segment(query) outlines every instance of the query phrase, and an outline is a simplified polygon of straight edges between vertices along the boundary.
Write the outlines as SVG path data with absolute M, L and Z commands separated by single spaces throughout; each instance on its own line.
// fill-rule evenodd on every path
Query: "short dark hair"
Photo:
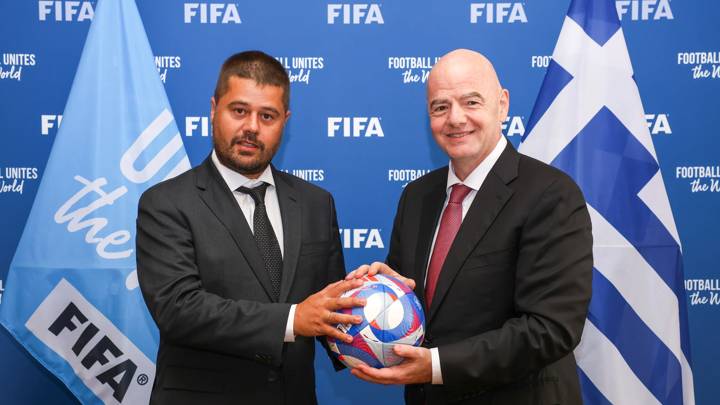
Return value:
M 288 74 L 280 62 L 266 53 L 255 50 L 251 50 L 235 54 L 229 57 L 222 65 L 214 93 L 214 97 L 216 102 L 227 92 L 228 86 L 229 78 L 234 76 L 253 80 L 260 85 L 269 85 L 281 87 L 283 90 L 283 104 L 286 111 L 289 109 L 290 85 Z

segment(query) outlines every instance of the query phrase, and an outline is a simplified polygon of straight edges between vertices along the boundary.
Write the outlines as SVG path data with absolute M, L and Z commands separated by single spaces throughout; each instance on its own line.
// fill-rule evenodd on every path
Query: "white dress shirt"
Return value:
M 282 220 L 280 210 L 274 178 L 270 166 L 265 169 L 257 179 L 251 179 L 229 168 L 221 163 L 217 157 L 216 152 L 213 150 L 211 157 L 213 163 L 218 170 L 221 176 L 231 191 L 247 222 L 252 232 L 254 232 L 254 223 L 253 218 L 255 207 L 255 203 L 250 195 L 236 190 L 240 187 L 254 188 L 263 183 L 267 183 L 270 185 L 267 189 L 265 195 L 265 203 L 267 214 L 281 251 L 281 255 L 284 255 L 283 234 Z M 294 314 L 296 305 L 292 305 L 289 313 L 284 340 L 286 342 L 293 342 L 295 337 L 293 327 Z
M 463 221 L 478 191 L 492 168 L 505 148 L 507 141 L 504 136 L 501 136 L 495 147 L 485 159 L 462 181 L 456 175 L 452 163 L 449 164 L 448 176 L 446 188 L 446 197 L 441 216 L 448 204 L 453 185 L 460 183 L 468 186 L 471 190 L 462 202 L 462 219 Z M 430 349 L 431 353 L 432 367 L 432 384 L 443 384 L 442 378 L 439 351 L 436 347 Z M 429 257 L 432 257 L 435 243 L 440 224 L 439 220 L 436 228 Z M 425 283 L 427 280 L 427 268 L 426 270 Z

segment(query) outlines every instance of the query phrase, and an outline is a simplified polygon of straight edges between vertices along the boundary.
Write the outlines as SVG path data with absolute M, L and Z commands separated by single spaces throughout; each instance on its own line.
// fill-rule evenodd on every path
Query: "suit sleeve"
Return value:
M 193 236 L 184 213 L 176 206 L 171 197 L 157 189 L 151 189 L 140 198 L 137 223 L 137 268 L 140 285 L 145 301 L 164 339 L 185 346 L 239 356 L 279 366 L 282 358 L 283 340 L 290 304 L 280 303 L 265 303 L 224 298 L 204 290 L 196 263 Z
M 329 240 L 330 250 L 327 264 L 328 284 L 344 279 L 346 273 L 343 252 L 339 234 L 339 229 L 333 196 L 329 195 L 329 212 L 331 226 L 330 233 L 330 242 Z M 345 368 L 345 367 L 330 350 L 325 336 L 318 336 L 317 340 L 325 350 L 333 365 L 336 372 Z
M 519 237 L 519 248 L 516 266 L 514 299 L 516 316 L 507 320 L 500 328 L 439 348 L 443 379 L 446 386 L 471 384 L 477 387 L 488 387 L 515 382 L 568 355 L 579 344 L 591 294 L 592 260 L 592 237 L 590 220 L 583 196 L 575 184 L 564 175 L 546 189 L 522 226 Z
M 395 218 L 394 220 L 393 229 L 391 236 L 388 254 L 386 258 L 386 264 L 392 269 L 401 273 L 403 272 L 400 266 L 401 262 L 401 233 L 404 215 L 404 205 L 408 188 L 408 185 L 403 191 L 399 200 Z

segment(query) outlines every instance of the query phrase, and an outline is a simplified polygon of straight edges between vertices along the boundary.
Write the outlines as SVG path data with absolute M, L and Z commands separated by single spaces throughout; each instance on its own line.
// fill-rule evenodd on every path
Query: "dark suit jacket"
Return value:
M 444 385 L 416 385 L 406 387 L 405 400 L 411 404 L 441 404 L 445 403 L 529 405 L 581 403 L 576 363 L 572 351 L 579 342 L 591 293 L 592 249 L 591 224 L 583 196 L 573 181 L 560 171 L 536 160 L 519 154 L 508 144 L 478 192 L 458 232 L 441 271 L 431 309 L 426 307 L 426 347 L 438 347 Z M 402 274 L 417 281 L 416 293 L 424 303 L 424 281 L 433 237 L 445 199 L 448 167 L 434 171 L 407 185 L 400 200 L 394 224 L 387 263 Z
M 291 303 L 297 303 L 345 275 L 344 266 L 333 199 L 329 193 L 300 179 L 273 169 L 284 232 L 284 256 L 281 289 L 279 301 L 272 300 L 270 280 L 250 229 L 231 192 L 209 158 L 199 166 L 173 179 L 161 183 L 147 190 L 140 199 L 137 226 L 137 256 L 139 281 L 145 301 L 160 330 L 160 340 L 156 376 L 150 402 L 154 404 L 307 404 L 316 402 L 314 375 L 314 339 L 297 336 L 295 343 L 283 343 Z

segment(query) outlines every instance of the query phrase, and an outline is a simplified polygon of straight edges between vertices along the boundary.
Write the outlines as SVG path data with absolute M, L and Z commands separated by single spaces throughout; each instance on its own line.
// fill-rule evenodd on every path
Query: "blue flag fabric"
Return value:
M 153 184 L 189 169 L 190 164 L 168 103 L 138 11 L 133 0 L 99 0 L 64 113 L 64 119 L 57 135 L 31 211 L 10 268 L 0 311 L 0 323 L 46 367 L 60 378 L 84 404 L 147 404 L 154 377 L 158 332 L 144 304 L 137 282 L 134 246 L 137 202 L 142 192 Z
M 561 30 L 557 44 L 520 147 L 521 152 L 558 167 L 573 177 L 583 191 L 592 219 L 594 243 L 593 295 L 581 343 L 575 351 L 585 404 L 694 404 L 694 397 L 683 278 L 681 245 L 653 144 L 646 122 L 638 89 L 614 0 L 573 0 Z

